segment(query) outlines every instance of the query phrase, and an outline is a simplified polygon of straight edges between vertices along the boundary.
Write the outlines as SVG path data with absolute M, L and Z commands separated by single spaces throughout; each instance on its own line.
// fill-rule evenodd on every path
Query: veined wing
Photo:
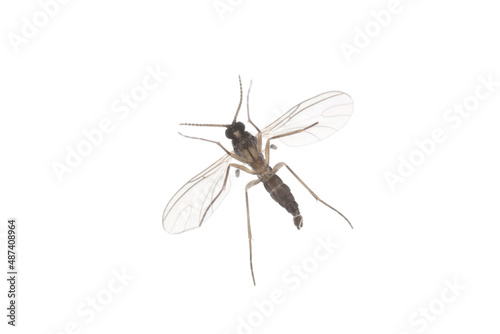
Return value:
M 352 99 L 348 94 L 337 91 L 333 91 L 318 95 L 295 106 L 272 123 L 262 130 L 263 135 L 267 137 L 274 136 L 290 132 L 304 128 L 318 121 L 318 124 L 303 132 L 293 135 L 281 138 L 279 139 L 288 146 L 299 146 L 314 143 L 323 139 L 333 134 L 346 124 L 352 114 L 353 110 L 353 103 Z
M 227 194 L 229 190 L 229 179 L 225 188 L 216 200 L 215 199 L 222 187 L 227 169 L 229 164 L 232 159 L 229 155 L 225 155 L 210 166 L 187 182 L 173 197 L 169 202 L 166 207 L 163 214 L 163 227 L 169 233 L 174 234 L 200 227 L 203 222 L 207 220 L 216 209 Z M 211 207 L 210 205 L 215 200 Z

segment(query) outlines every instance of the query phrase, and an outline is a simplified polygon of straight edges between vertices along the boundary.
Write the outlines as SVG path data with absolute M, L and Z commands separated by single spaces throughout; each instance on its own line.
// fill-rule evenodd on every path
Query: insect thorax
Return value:
M 232 139 L 232 143 L 234 151 L 237 155 L 243 158 L 247 158 L 247 157 L 244 151 L 248 150 L 253 151 L 252 149 L 258 150 L 257 149 L 257 140 L 255 136 L 254 136 L 250 133 L 246 131 L 244 133 L 240 138 Z

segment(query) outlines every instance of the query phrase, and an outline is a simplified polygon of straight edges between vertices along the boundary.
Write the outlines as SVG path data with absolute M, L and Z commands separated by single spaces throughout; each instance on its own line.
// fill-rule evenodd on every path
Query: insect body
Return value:
M 257 138 L 245 130 L 245 124 L 238 122 L 226 129 L 226 136 L 231 139 L 235 154 L 242 158 L 252 169 L 257 175 L 259 179 L 263 184 L 265 188 L 270 194 L 272 198 L 293 215 L 295 224 L 298 229 L 303 226 L 303 219 L 298 208 L 298 205 L 293 196 L 288 186 L 284 184 L 280 177 L 276 175 L 268 164 L 263 155 L 259 150 Z
M 213 213 L 229 190 L 229 170 L 233 168 L 255 175 L 257 179 L 248 183 L 245 189 L 249 246 L 250 250 L 250 264 L 253 282 L 255 283 L 252 260 L 252 249 L 248 194 L 248 189 L 261 182 L 273 198 L 293 216 L 294 225 L 299 229 L 303 226 L 303 219 L 296 201 L 289 188 L 275 172 L 285 166 L 311 194 L 314 198 L 339 214 L 352 226 L 345 216 L 317 196 L 295 173 L 286 163 L 282 162 L 270 167 L 270 148 L 275 148 L 271 140 L 279 139 L 287 145 L 296 146 L 314 143 L 331 135 L 346 123 L 352 113 L 353 104 L 349 95 L 341 92 L 327 92 L 300 103 L 261 131 L 251 120 L 250 116 L 247 95 L 247 111 L 248 121 L 257 131 L 256 136 L 245 130 L 245 125 L 237 120 L 242 102 L 242 88 L 240 79 L 240 102 L 232 123 L 227 125 L 182 123 L 181 125 L 198 126 L 226 127 L 226 137 L 232 140 L 233 151 L 230 152 L 218 142 L 207 139 L 185 136 L 189 138 L 215 143 L 225 151 L 225 155 L 205 170 L 186 183 L 174 196 L 167 205 L 163 214 L 163 225 L 166 231 L 173 234 L 199 227 Z M 266 143 L 263 148 L 263 142 L 266 138 Z

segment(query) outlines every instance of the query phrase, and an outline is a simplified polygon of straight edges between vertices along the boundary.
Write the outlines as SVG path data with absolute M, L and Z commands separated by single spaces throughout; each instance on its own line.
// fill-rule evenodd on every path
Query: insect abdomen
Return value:
M 303 226 L 303 219 L 298 208 L 298 204 L 295 200 L 293 196 L 289 187 L 285 184 L 283 182 L 280 177 L 275 174 L 267 180 L 268 181 L 263 182 L 265 189 L 270 193 L 271 197 L 289 212 L 294 216 L 294 222 L 295 226 L 299 229 Z

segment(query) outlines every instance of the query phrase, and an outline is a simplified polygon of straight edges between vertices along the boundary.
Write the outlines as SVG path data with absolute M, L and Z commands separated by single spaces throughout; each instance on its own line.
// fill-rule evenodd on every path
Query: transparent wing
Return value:
M 280 141 L 290 146 L 298 146 L 310 144 L 322 140 L 338 131 L 349 119 L 353 111 L 353 103 L 352 99 L 348 94 L 337 91 L 332 91 L 321 94 L 302 102 L 291 109 L 261 131 L 265 137 L 275 136 L 304 128 L 318 121 L 318 124 L 307 130 L 301 133 L 281 138 Z
M 169 202 L 166 207 L 163 214 L 163 227 L 169 233 L 173 234 L 180 233 L 199 227 L 203 222 L 207 220 L 216 209 L 227 194 L 229 190 L 229 178 L 224 190 L 217 199 L 210 207 L 210 205 L 222 188 L 227 168 L 232 158 L 226 154 L 209 167 L 188 181 L 173 197 Z M 209 206 L 209 210 L 205 213 Z

